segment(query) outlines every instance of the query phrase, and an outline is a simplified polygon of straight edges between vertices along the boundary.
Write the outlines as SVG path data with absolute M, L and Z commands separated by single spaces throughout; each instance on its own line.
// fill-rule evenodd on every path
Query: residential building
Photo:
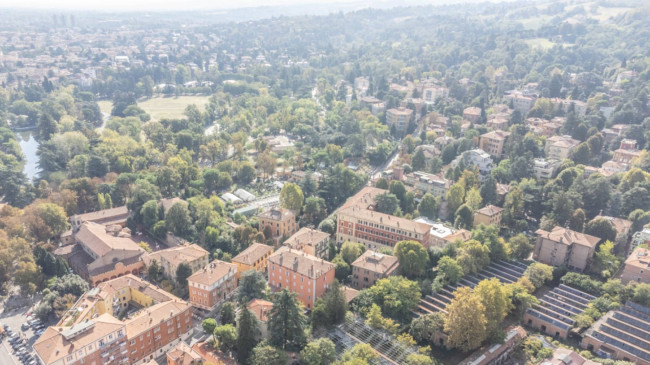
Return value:
M 505 184 L 497 183 L 496 189 L 497 193 L 497 200 L 500 202 L 504 202 L 506 196 L 509 192 L 511 188 L 509 184 Z
M 142 365 L 155 358 L 160 357 L 191 336 L 192 332 L 192 308 L 188 303 L 133 275 L 129 274 L 125 276 L 102 283 L 82 295 L 56 326 L 49 327 L 33 345 L 36 355 L 41 363 L 48 365 L 89 364 L 127 364 Z
M 495 114 L 488 117 L 487 126 L 488 129 L 500 130 L 504 131 L 508 130 L 509 121 L 509 117 L 499 114 Z
M 471 238 L 471 234 L 469 231 L 462 229 L 456 229 L 446 224 L 433 221 L 425 217 L 418 217 L 413 221 L 427 224 L 430 228 L 428 247 L 436 247 L 443 248 L 448 244 L 454 242 L 459 239 L 464 242 Z
M 284 237 L 289 237 L 298 231 L 298 224 L 296 220 L 296 216 L 294 212 L 290 210 L 282 208 L 272 208 L 262 213 L 258 214 L 259 226 L 259 231 L 264 233 L 264 229 L 268 226 L 270 228 L 272 237 L 277 242 Z
M 483 347 L 473 353 L 468 357 L 459 363 L 461 365 L 486 365 L 507 364 L 512 362 L 510 356 L 512 353 L 520 344 L 527 335 L 527 332 L 520 326 L 516 326 L 508 328 L 508 329 L 502 342 L 491 345 L 488 347 Z
M 502 215 L 504 209 L 497 206 L 492 205 L 488 205 L 480 209 L 475 212 L 473 222 L 473 227 L 477 227 L 479 224 L 500 226 Z
M 629 250 L 628 251 L 628 255 L 637 247 L 642 244 L 650 244 L 650 227 L 646 228 L 642 230 L 634 233 L 634 234 L 631 241 Z
M 546 181 L 550 180 L 554 175 L 557 170 L 561 164 L 561 162 L 557 160 L 551 159 L 539 158 L 533 159 L 533 169 L 535 176 L 537 180 Z
M 480 141 L 479 143 L 480 149 L 486 152 L 492 156 L 496 158 L 502 158 L 504 155 L 504 147 L 510 132 L 499 130 L 495 130 L 484 134 L 480 136 Z
M 394 128 L 397 134 L 401 135 L 405 134 L 408 129 L 412 119 L 413 115 L 413 110 L 402 107 L 394 108 L 386 110 L 386 120 L 387 124 L 390 128 Z
M 405 182 L 408 186 L 412 186 L 415 190 L 417 196 L 421 196 L 427 193 L 429 193 L 444 200 L 445 197 L 452 182 L 442 176 L 419 171 L 416 171 L 405 175 Z
M 166 354 L 167 365 L 199 365 L 204 364 L 205 360 L 202 355 L 193 349 L 185 342 L 181 342 Z
M 574 139 L 567 135 L 563 136 L 555 136 L 547 138 L 545 146 L 545 153 L 547 158 L 558 160 L 562 161 L 563 160 L 571 157 L 574 150 L 581 141 Z
M 427 104 L 431 104 L 436 103 L 438 99 L 443 98 L 447 98 L 449 93 L 449 89 L 443 86 L 433 85 L 423 87 L 422 92 L 422 98 Z
M 83 223 L 87 222 L 99 224 L 108 226 L 115 225 L 125 226 L 129 213 L 126 206 L 120 206 L 114 208 L 106 209 L 88 213 L 74 215 L 69 218 L 73 232 L 78 231 Z
M 480 149 L 474 149 L 472 150 L 464 151 L 461 155 L 455 158 L 451 163 L 452 167 L 455 167 L 462 161 L 466 167 L 473 165 L 477 167 L 481 175 L 482 180 L 489 175 L 490 171 L 494 168 L 494 164 L 492 159 L 490 155 L 486 152 Z
M 636 248 L 629 256 L 625 262 L 621 277 L 621 282 L 626 285 L 629 282 L 646 283 L 650 283 L 650 251 L 646 248 Z
M 371 250 L 367 250 L 352 263 L 352 282 L 351 286 L 355 289 L 360 290 L 373 286 L 377 280 L 390 276 L 399 274 L 399 262 L 396 256 L 382 254 Z
M 478 107 L 468 107 L 463 110 L 463 119 L 471 122 L 472 123 L 477 123 L 480 121 L 481 117 L 482 109 Z
M 232 259 L 231 262 L 237 266 L 237 279 L 240 279 L 242 273 L 249 270 L 254 270 L 262 273 L 267 274 L 268 263 L 267 262 L 268 258 L 273 252 L 273 247 L 259 243 L 252 243 L 249 247 L 245 249 Z
M 258 326 L 257 327 L 256 339 L 261 341 L 262 340 L 267 340 L 270 338 L 268 330 L 268 315 L 273 307 L 273 303 L 262 299 L 252 299 L 247 305 L 247 309 L 256 317 Z
M 141 258 L 146 252 L 131 238 L 129 230 L 118 225 L 109 226 L 85 221 L 74 235 L 75 244 L 56 249 L 55 253 L 65 258 L 72 269 L 94 286 L 101 282 L 116 278 L 128 274 L 133 274 L 137 275 L 145 268 Z
M 533 258 L 538 261 L 553 266 L 565 266 L 571 270 L 584 271 L 590 262 L 594 253 L 596 245 L 600 240 L 600 238 L 574 231 L 567 228 L 556 226 L 551 232 L 540 229 L 536 231 L 537 236 L 537 240 L 533 255 Z
M 142 260 L 148 268 L 155 260 L 161 269 L 164 276 L 176 282 L 176 272 L 180 264 L 187 264 L 191 269 L 193 273 L 197 271 L 209 263 L 209 252 L 198 245 L 194 244 L 186 244 L 158 251 L 143 255 Z
M 304 227 L 297 232 L 285 241 L 284 245 L 320 258 L 325 259 L 328 257 L 330 234 L 310 228 Z
M 283 246 L 269 257 L 269 268 L 268 279 L 269 285 L 273 291 L 279 291 L 285 288 L 297 294 L 299 300 L 303 305 L 309 309 L 313 308 L 315 301 L 323 295 L 325 291 L 333 282 L 335 273 L 335 265 L 329 262 L 318 258 L 312 255 Z
M 612 161 L 628 165 L 632 164 L 633 160 L 639 157 L 642 152 L 636 148 L 636 141 L 631 139 L 622 139 L 620 146 L 613 154 Z
M 538 365 L 598 365 L 602 363 L 586 359 L 576 352 L 567 348 L 557 347 L 553 352 L 553 357 L 542 360 Z
M 218 260 L 214 260 L 202 269 L 196 272 L 187 279 L 189 290 L 189 301 L 195 307 L 205 310 L 210 311 L 230 297 L 232 293 L 237 287 L 237 265 Z
M 650 365 L 650 309 L 629 301 L 618 310 L 610 311 L 593 324 L 583 335 L 581 343 L 582 348 L 593 352 L 600 357 L 626 361 L 641 365 Z
M 559 286 L 548 292 L 539 300 L 539 304 L 536 304 L 526 309 L 523 320 L 527 326 L 553 337 L 563 339 L 567 338 L 571 329 L 575 323 L 575 316 L 584 312 L 588 305 L 595 297 L 589 294 L 561 283 Z
M 563 99 L 555 98 L 551 98 L 550 100 L 554 107 L 555 111 L 561 111 L 567 113 L 573 108 L 575 115 L 582 118 L 586 115 L 588 104 L 585 102 L 577 100 Z
M 513 93 L 511 94 L 505 95 L 505 99 L 509 102 L 512 102 L 514 109 L 520 111 L 522 115 L 526 115 L 530 109 L 534 106 L 536 99 L 535 97 L 523 95 L 519 93 Z

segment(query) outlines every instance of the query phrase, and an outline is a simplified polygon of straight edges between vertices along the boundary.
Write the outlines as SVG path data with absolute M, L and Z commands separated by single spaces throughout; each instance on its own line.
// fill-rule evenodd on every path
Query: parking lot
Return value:
M 27 364 L 31 363 L 30 358 L 23 362 L 16 355 L 21 349 L 26 353 L 30 354 L 34 357 L 32 346 L 38 337 L 34 334 L 34 329 L 30 327 L 22 326 L 33 318 L 28 317 L 29 311 L 29 306 L 4 312 L 0 316 L 0 325 L 9 333 L 6 333 L 0 345 L 0 364 L 7 364 L 12 365 Z M 16 350 L 12 347 L 12 343 L 9 341 L 10 333 L 17 335 L 16 337 L 20 338 L 20 344 L 15 345 Z

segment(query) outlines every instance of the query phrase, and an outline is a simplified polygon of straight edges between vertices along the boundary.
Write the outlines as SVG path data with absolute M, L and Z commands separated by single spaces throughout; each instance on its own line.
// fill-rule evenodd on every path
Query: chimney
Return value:
M 293 270 L 296 271 L 298 266 L 298 259 L 296 256 L 294 259 L 293 266 Z

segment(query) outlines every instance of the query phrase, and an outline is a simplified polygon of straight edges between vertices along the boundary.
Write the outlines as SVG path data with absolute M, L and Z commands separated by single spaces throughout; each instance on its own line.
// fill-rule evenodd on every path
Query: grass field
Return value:
M 195 104 L 203 112 L 203 106 L 207 104 L 209 97 L 207 96 L 181 96 L 177 98 L 173 97 L 166 98 L 160 97 L 152 98 L 138 103 L 138 105 L 149 114 L 153 120 L 158 120 L 166 118 L 180 118 L 184 117 L 183 112 L 188 105 Z M 111 101 L 100 101 L 98 103 L 101 111 L 110 114 L 112 103 Z

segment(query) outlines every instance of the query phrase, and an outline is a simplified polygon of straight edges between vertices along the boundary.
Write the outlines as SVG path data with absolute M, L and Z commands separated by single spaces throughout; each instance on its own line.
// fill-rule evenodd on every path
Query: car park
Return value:
M 25 331 L 29 329 L 30 327 L 31 326 L 27 323 L 23 323 L 21 326 L 21 330 Z

